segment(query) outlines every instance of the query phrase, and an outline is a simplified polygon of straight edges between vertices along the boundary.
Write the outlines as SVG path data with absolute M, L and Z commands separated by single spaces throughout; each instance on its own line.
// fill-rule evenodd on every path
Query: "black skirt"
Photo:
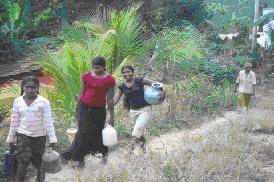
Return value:
M 68 150 L 62 153 L 61 155 L 64 159 L 69 160 L 81 161 L 84 160 L 85 155 L 89 154 L 102 153 L 103 155 L 107 155 L 108 151 L 108 147 L 104 146 L 103 144 L 102 135 L 102 131 L 104 127 L 106 118 L 106 111 L 105 107 L 102 107 L 88 106 L 79 101 L 78 105 L 78 109 L 77 113 L 78 117 L 78 130 L 74 139 L 74 140 Z

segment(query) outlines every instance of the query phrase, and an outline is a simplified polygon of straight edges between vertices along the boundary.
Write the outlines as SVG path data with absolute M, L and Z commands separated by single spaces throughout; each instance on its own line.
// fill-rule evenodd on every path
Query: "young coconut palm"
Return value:
M 154 38 L 155 48 L 153 59 L 159 60 L 161 63 L 166 65 L 166 70 L 174 66 L 178 66 L 185 70 L 185 72 L 197 74 L 198 66 L 203 63 L 202 60 L 208 51 L 205 47 L 205 40 L 201 34 L 192 26 L 188 26 L 181 28 L 165 29 L 162 31 Z
M 125 64 L 132 63 L 136 58 L 145 54 L 148 48 L 141 38 L 140 34 L 144 27 L 142 22 L 138 16 L 137 12 L 141 4 L 137 4 L 130 7 L 127 11 L 115 12 L 112 13 L 111 20 L 104 25 L 81 23 L 78 22 L 70 27 L 66 26 L 61 32 L 59 37 L 64 41 L 64 44 L 58 52 L 50 53 L 45 49 L 36 50 L 36 55 L 40 55 L 37 59 L 44 69 L 52 74 L 55 79 L 55 87 L 49 95 L 53 101 L 52 103 L 59 111 L 68 113 L 70 116 L 74 116 L 75 100 L 75 96 L 79 93 L 80 89 L 81 75 L 90 70 L 90 62 L 92 58 L 98 55 L 105 57 L 107 61 L 107 72 L 113 73 L 117 80 L 118 79 L 121 66 Z M 81 37 L 76 35 L 81 34 Z

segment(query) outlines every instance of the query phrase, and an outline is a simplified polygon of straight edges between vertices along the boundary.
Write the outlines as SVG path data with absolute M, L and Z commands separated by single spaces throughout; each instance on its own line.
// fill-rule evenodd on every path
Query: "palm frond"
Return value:
M 58 105 L 61 107 L 65 107 L 66 109 L 69 113 L 73 113 L 74 111 L 74 109 L 73 109 L 75 105 L 73 98 L 74 98 L 73 91 L 70 86 L 70 84 L 65 75 L 64 75 L 52 64 L 44 62 L 39 63 L 42 65 L 45 70 L 50 72 L 53 75 L 57 85 L 56 90 L 62 97 L 57 100 Z
M 100 36 L 98 41 L 100 41 L 100 43 L 98 47 L 98 55 L 104 56 L 107 61 L 107 72 L 112 73 L 115 68 L 114 67 L 114 63 L 113 61 L 115 56 L 116 50 L 116 46 L 115 31 L 113 30 L 108 30 L 107 32 L 101 35 Z
M 79 26 L 68 25 L 64 25 L 61 30 L 58 34 L 58 37 L 62 40 L 66 42 L 78 42 L 84 44 L 85 44 L 85 41 L 88 40 L 89 36 L 87 29 L 83 27 Z
M 205 75 L 201 74 L 194 76 L 189 79 L 180 81 L 166 86 L 166 89 L 168 93 L 170 93 L 176 90 L 177 91 L 183 91 L 191 93 L 193 93 L 197 92 L 200 87 L 202 82 L 203 82 L 208 79 L 207 78 Z
M 155 51 L 156 51 L 158 59 L 162 61 L 166 60 L 173 64 L 181 65 L 182 68 L 190 71 L 197 67 L 197 64 L 200 64 L 200 60 L 207 54 L 207 50 L 205 47 L 205 42 L 203 36 L 199 34 L 198 30 L 191 26 L 187 26 L 183 30 L 174 28 L 175 29 L 165 29 L 155 38 L 154 42 L 157 42 Z
M 91 34 L 95 36 L 97 36 L 101 34 L 103 34 L 107 31 L 105 27 L 103 26 L 105 25 L 100 24 L 85 22 L 75 22 L 74 28 L 75 27 L 76 27 L 80 29 L 84 29 L 90 33 Z
M 38 62 L 44 69 L 52 74 L 54 78 L 55 84 L 55 90 L 58 94 L 51 93 L 48 95 L 53 97 L 58 100 L 53 101 L 55 106 L 56 107 L 61 110 L 65 109 L 69 113 L 74 113 L 74 109 L 75 103 L 74 96 L 79 94 L 80 90 L 81 80 L 81 75 L 86 72 L 90 70 L 90 65 L 91 57 L 94 56 L 95 52 L 92 47 L 86 46 L 79 43 L 72 43 L 66 42 L 60 51 L 53 53 L 49 53 L 41 49 L 35 49 L 37 50 L 36 54 L 39 54 L 39 58 L 37 58 Z
M 122 82 L 122 77 L 121 70 L 123 66 L 132 64 L 135 60 L 135 57 L 131 56 L 127 56 L 119 65 L 116 69 L 113 75 L 119 84 L 120 83 Z
M 141 31 L 144 30 L 144 24 L 138 15 L 138 11 L 142 4 L 142 3 L 132 5 L 127 11 L 120 11 L 119 13 L 113 12 L 111 16 L 112 27 L 116 32 L 117 48 L 119 53 L 119 57 L 125 57 L 129 55 L 136 56 L 134 57 L 139 56 L 145 52 L 147 50 L 144 50 L 145 46 L 144 42 L 141 37 Z
M 136 57 L 145 54 L 148 46 L 142 41 L 141 32 L 144 28 L 144 25 L 142 21 L 138 16 L 137 12 L 141 5 L 140 3 L 131 6 L 127 11 L 122 11 L 118 13 L 113 12 L 111 18 L 110 23 L 104 24 L 100 24 L 84 22 L 77 22 L 73 25 L 65 25 L 59 33 L 60 40 L 61 39 L 65 42 L 62 48 L 54 53 L 49 53 L 43 50 L 38 50 L 36 54 L 39 55 L 40 62 L 44 69 L 50 72 L 55 77 L 55 93 L 51 92 L 50 95 L 57 100 L 53 102 L 59 111 L 66 110 L 71 116 L 73 112 L 75 103 L 74 96 L 79 93 L 80 89 L 81 75 L 90 70 L 90 63 L 92 58 L 99 55 L 104 57 L 107 61 L 107 70 L 109 73 L 113 73 L 116 78 L 121 79 L 120 71 L 123 65 L 132 63 Z

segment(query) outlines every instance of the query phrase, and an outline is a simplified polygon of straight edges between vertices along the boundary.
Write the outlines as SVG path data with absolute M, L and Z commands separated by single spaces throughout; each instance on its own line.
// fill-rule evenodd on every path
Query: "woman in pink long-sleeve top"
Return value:
M 16 148 L 17 152 L 16 158 L 18 163 L 16 172 L 15 181 L 17 182 L 21 182 L 25 180 L 27 170 L 27 166 L 32 162 L 37 169 L 37 181 L 41 182 L 45 181 L 45 174 L 44 170 L 42 166 L 42 156 L 44 149 L 46 140 L 46 136 L 48 136 L 50 147 L 54 148 L 54 145 L 57 141 L 51 116 L 51 110 L 49 102 L 47 99 L 39 95 L 39 81 L 36 77 L 32 76 L 28 76 L 23 79 L 22 84 L 21 96 L 15 99 L 13 106 L 9 133 L 6 141 L 7 141 L 12 149 Z

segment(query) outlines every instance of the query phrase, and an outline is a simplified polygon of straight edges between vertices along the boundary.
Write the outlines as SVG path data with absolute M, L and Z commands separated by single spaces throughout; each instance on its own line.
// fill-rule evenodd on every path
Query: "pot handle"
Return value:
M 46 150 L 47 153 L 49 153 L 53 151 L 52 147 L 48 147 Z
M 154 82 L 154 84 L 153 82 L 151 86 L 156 89 L 161 90 L 163 90 L 163 84 L 159 82 Z

